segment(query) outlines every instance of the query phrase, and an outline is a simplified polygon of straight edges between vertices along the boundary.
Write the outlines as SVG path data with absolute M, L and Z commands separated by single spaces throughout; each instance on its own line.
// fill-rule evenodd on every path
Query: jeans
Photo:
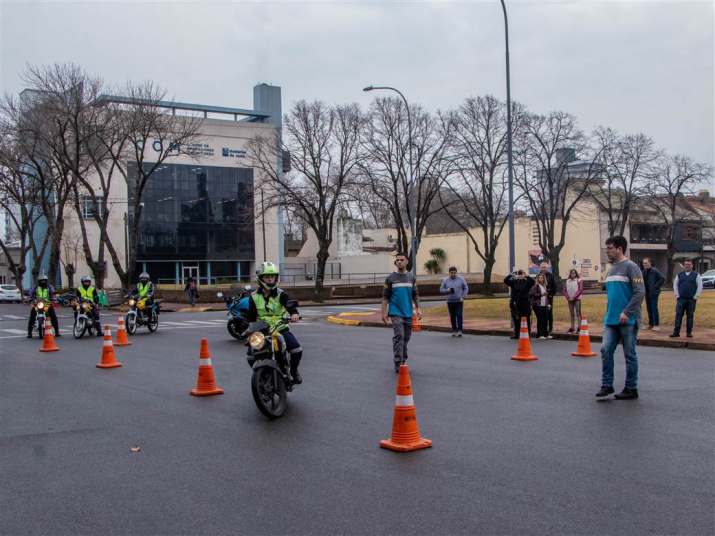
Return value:
M 626 375 L 625 388 L 630 389 L 637 389 L 638 385 L 638 365 L 636 349 L 638 326 L 625 324 L 616 326 L 608 325 L 603 325 L 603 337 L 601 349 L 602 367 L 602 386 L 607 387 L 613 387 L 614 375 L 614 353 L 619 343 L 622 343 L 626 364 Z
M 407 350 L 407 345 L 410 339 L 412 332 L 412 318 L 408 318 L 397 316 L 390 316 L 393 327 L 393 353 L 395 363 L 402 363 L 408 359 Z
M 282 334 L 286 343 L 286 348 L 290 356 L 291 372 L 296 372 L 302 357 L 302 348 L 296 336 L 291 331 L 283 331 Z
M 527 320 L 527 325 L 529 334 L 531 334 L 531 311 L 520 311 L 512 306 L 511 311 L 512 321 L 512 325 L 514 329 L 514 337 L 518 339 L 520 331 L 521 318 L 525 317 Z
M 676 304 L 676 313 L 674 327 L 674 334 L 679 334 L 681 328 L 683 315 L 685 312 L 686 318 L 686 331 L 688 334 L 692 334 L 694 319 L 694 314 L 697 300 L 690 298 L 678 298 Z
M 658 308 L 659 292 L 654 294 L 647 294 L 645 298 L 649 322 L 649 326 L 659 326 L 659 313 Z
M 451 323 L 452 331 L 463 331 L 463 302 L 447 302 L 450 318 Z
M 574 331 L 579 331 L 581 323 L 581 299 L 577 300 L 567 300 L 568 306 L 569 307 L 571 328 Z
M 547 306 L 536 306 L 536 304 L 533 308 L 536 316 L 537 322 L 537 337 L 547 337 L 549 333 L 548 328 L 548 314 L 549 310 Z

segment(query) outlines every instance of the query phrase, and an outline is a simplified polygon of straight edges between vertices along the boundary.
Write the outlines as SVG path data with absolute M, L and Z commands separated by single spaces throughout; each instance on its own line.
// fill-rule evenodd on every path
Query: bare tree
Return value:
M 345 200 L 345 193 L 350 184 L 353 171 L 360 157 L 359 150 L 360 135 L 363 118 L 356 104 L 330 106 L 320 101 L 309 102 L 301 101 L 295 104 L 284 119 L 285 136 L 282 140 L 279 132 L 274 137 L 260 137 L 250 143 L 251 158 L 256 168 L 260 170 L 263 184 L 267 185 L 266 194 L 270 196 L 270 205 L 284 207 L 312 230 L 318 240 L 317 267 L 315 282 L 316 297 L 320 298 L 323 288 L 325 266 L 329 257 L 329 249 L 333 239 L 336 211 Z M 290 156 L 291 172 L 285 173 L 276 166 L 287 152 Z
M 539 244 L 544 255 L 551 263 L 554 276 L 559 280 L 559 262 L 572 215 L 596 180 L 601 170 L 599 162 L 601 149 L 589 147 L 588 140 L 578 127 L 575 117 L 567 113 L 558 111 L 544 115 L 528 114 L 524 119 L 522 128 L 516 133 L 515 146 L 515 178 L 536 224 Z M 576 160 L 576 155 L 582 156 L 582 160 Z
M 369 187 L 383 205 L 389 207 L 398 237 L 398 248 L 412 258 L 410 243 L 410 222 L 414 210 L 416 225 L 416 240 L 418 249 L 427 222 L 431 216 L 443 208 L 438 199 L 439 190 L 448 173 L 450 164 L 446 156 L 447 144 L 450 134 L 450 122 L 446 116 L 429 114 L 418 106 L 411 106 L 412 132 L 412 162 L 410 162 L 410 141 L 407 111 L 401 99 L 391 98 L 377 98 L 371 105 L 363 142 L 364 158 L 359 166 L 362 187 Z
M 648 183 L 644 198 L 645 204 L 656 212 L 660 220 L 667 225 L 666 238 L 667 280 L 672 281 L 674 274 L 673 258 L 676 251 L 677 229 L 685 223 L 694 220 L 697 224 L 700 217 L 698 213 L 690 208 L 685 197 L 693 192 L 696 186 L 712 178 L 713 169 L 705 164 L 697 162 L 686 156 L 675 156 L 663 155 L 657 161 L 654 174 Z
M 452 116 L 452 135 L 450 139 L 450 156 L 454 165 L 451 173 L 440 193 L 440 199 L 447 215 L 469 238 L 477 254 L 484 263 L 484 292 L 491 293 L 490 286 L 497 247 L 508 217 L 506 172 L 507 174 L 506 149 L 507 126 L 506 119 L 506 105 L 492 96 L 468 98 Z M 514 124 L 518 124 L 520 114 L 514 105 Z
M 590 196 L 608 217 L 608 231 L 610 235 L 624 235 L 635 201 L 644 193 L 647 183 L 653 172 L 653 165 L 661 155 L 651 138 L 643 134 L 637 134 L 621 136 L 611 128 L 600 127 L 594 133 L 595 142 L 600 149 L 598 180 L 593 183 L 590 190 Z

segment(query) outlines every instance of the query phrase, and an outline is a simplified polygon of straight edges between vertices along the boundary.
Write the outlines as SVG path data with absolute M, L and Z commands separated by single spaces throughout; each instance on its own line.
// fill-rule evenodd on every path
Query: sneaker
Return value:
M 516 335 L 512 335 L 511 337 L 510 335 L 510 339 L 514 340 L 520 338 Z
M 552 339 L 554 338 L 553 335 L 549 334 L 547 337 L 547 339 Z
M 621 393 L 615 395 L 615 399 L 621 400 L 625 400 L 638 399 L 638 393 L 637 389 L 624 388 Z
M 462 331 L 460 331 L 462 330 L 458 331 L 456 336 L 458 337 L 462 337 L 463 335 Z
M 614 393 L 614 389 L 611 387 L 606 386 L 602 386 L 600 390 L 595 396 L 598 398 L 606 397 L 607 396 Z
M 570 328 L 567 330 L 567 334 L 568 333 L 570 334 L 575 332 L 576 331 L 572 328 Z
M 291 375 L 293 379 L 293 384 L 302 384 L 302 377 L 298 371 L 296 370 L 295 372 L 291 373 Z
M 545 336 L 541 336 L 537 338 L 541 340 L 546 340 L 546 337 Z
M 650 328 L 651 330 L 656 332 L 660 331 L 660 327 L 658 326 L 654 326 Z
M 27 337 L 28 339 L 32 339 L 33 335 L 32 334 L 28 334 Z
M 693 338 L 693 334 L 691 333 L 687 333 L 686 336 L 688 338 Z
M 673 333 L 668 336 L 671 338 L 678 338 L 681 336 L 677 333 Z
M 451 334 L 452 337 L 457 337 L 457 332 L 455 331 L 454 330 Z

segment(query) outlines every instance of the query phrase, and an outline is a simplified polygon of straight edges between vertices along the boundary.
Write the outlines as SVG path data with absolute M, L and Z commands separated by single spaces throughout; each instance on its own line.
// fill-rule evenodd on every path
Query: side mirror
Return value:
M 224 296 L 225 295 L 221 292 L 217 292 L 216 296 L 219 298 L 223 298 Z

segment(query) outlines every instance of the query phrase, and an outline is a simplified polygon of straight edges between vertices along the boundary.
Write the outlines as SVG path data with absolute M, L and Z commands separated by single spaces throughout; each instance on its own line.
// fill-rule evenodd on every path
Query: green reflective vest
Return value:
M 262 292 L 258 291 L 252 294 L 252 298 L 255 304 L 257 310 L 258 318 L 264 321 L 273 329 L 279 321 L 281 321 L 287 312 L 286 308 L 280 303 L 280 297 L 283 292 L 279 288 L 275 296 L 270 295 L 267 301 Z M 279 331 L 283 331 L 288 329 L 288 325 L 281 327 Z
M 151 284 L 151 282 L 147 282 L 146 284 L 142 284 L 142 282 L 138 282 L 137 285 L 138 295 L 140 299 L 146 298 L 148 296 Z
M 93 286 L 88 287 L 90 288 L 85 289 L 83 286 L 79 286 L 78 290 L 80 297 L 84 300 L 93 302 L 94 300 L 94 292 L 95 290 Z
M 50 301 L 49 300 L 49 289 L 47 288 L 43 288 L 38 286 L 36 289 L 36 296 L 38 300 L 42 300 L 46 302 Z

